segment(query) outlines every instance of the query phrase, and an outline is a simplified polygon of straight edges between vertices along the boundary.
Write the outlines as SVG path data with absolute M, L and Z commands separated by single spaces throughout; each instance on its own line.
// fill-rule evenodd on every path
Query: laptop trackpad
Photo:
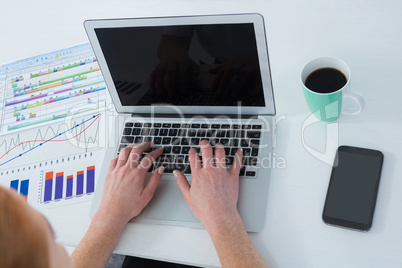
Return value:
M 159 184 L 156 190 L 153 198 L 148 205 L 144 211 L 144 216 L 146 219 L 163 220 L 172 221 L 195 222 L 199 222 L 190 209 L 184 200 L 183 196 L 175 181 L 171 180 L 167 181 L 162 180 Z

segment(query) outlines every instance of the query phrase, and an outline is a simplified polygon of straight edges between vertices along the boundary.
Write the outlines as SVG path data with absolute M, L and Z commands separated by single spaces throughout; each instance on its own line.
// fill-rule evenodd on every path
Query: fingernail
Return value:
M 173 174 L 177 179 L 178 173 L 178 172 L 179 171 L 175 170 L 174 169 Z
M 161 175 L 163 175 L 165 168 L 166 167 L 161 166 L 160 168 L 159 166 L 158 173 Z

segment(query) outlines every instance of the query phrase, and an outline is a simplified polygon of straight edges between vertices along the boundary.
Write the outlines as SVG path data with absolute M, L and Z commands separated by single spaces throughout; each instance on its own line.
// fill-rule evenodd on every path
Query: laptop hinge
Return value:
M 132 114 L 131 117 L 144 117 L 165 118 L 226 118 L 239 119 L 243 119 L 258 118 L 259 115 L 255 115 L 241 114 L 242 115 L 234 114 L 218 114 L 220 115 L 214 114 L 180 114 L 158 113 L 150 114 L 152 113 L 138 113 L 136 114 Z

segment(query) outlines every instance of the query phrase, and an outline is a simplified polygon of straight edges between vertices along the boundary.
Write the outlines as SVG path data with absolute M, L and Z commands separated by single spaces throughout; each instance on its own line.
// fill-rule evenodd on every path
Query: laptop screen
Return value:
M 262 82 L 253 23 L 182 25 L 174 26 L 150 26 L 107 28 L 96 28 L 95 33 L 105 59 L 122 106 L 145 106 L 157 104 L 168 104 L 180 106 L 244 106 L 261 107 L 265 106 Z

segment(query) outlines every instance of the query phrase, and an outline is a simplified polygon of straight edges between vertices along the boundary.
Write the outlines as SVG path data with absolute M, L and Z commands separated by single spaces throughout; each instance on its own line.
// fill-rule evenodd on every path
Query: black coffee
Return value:
M 331 93 L 336 91 L 342 88 L 347 82 L 347 80 L 344 74 L 338 70 L 333 68 L 322 68 L 316 70 L 309 74 L 305 82 L 305 86 L 309 89 L 315 92 L 320 93 Z

